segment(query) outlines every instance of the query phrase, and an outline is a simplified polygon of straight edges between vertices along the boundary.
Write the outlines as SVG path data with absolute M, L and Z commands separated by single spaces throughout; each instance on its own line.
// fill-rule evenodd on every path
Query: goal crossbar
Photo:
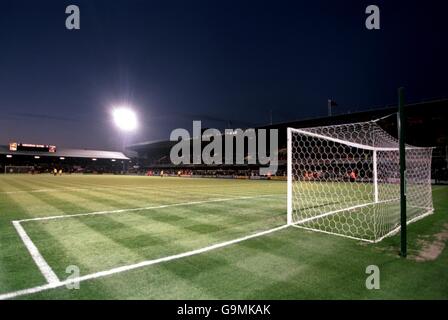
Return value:
M 397 151 L 399 150 L 398 146 L 396 147 L 374 147 L 369 145 L 361 144 L 344 140 L 328 136 L 315 133 L 304 130 L 289 128 L 294 132 L 300 133 L 302 134 L 317 138 L 319 138 L 338 143 L 352 147 L 368 150 L 375 151 Z M 413 146 L 409 146 L 409 145 L 405 147 L 407 148 L 405 149 L 428 149 L 426 148 L 419 147 Z

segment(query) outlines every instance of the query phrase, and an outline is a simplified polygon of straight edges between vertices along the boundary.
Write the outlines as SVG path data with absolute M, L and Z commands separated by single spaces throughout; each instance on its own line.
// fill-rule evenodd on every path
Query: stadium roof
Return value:
M 10 151 L 8 146 L 0 145 L 0 154 L 7 155 L 33 156 L 63 157 L 70 158 L 86 158 L 107 159 L 126 160 L 130 159 L 121 152 L 81 149 L 70 149 L 58 148 L 56 152 L 50 152 L 28 151 Z

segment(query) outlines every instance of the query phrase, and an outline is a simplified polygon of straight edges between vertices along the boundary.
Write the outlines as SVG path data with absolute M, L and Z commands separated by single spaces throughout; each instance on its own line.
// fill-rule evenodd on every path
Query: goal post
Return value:
M 377 242 L 399 231 L 402 222 L 400 212 L 400 162 L 399 141 L 381 128 L 377 120 L 373 121 L 339 125 L 297 129 L 287 128 L 287 223 L 293 226 L 370 242 Z M 430 170 L 431 166 L 432 148 L 424 148 L 406 145 L 406 178 L 408 202 L 406 223 L 413 222 L 433 212 Z
M 287 223 L 288 225 L 292 225 L 292 209 L 293 211 L 292 204 L 293 206 L 292 199 L 292 180 L 293 182 L 292 173 L 292 129 L 288 127 L 287 132 Z
M 405 134 L 405 125 L 404 102 L 404 88 L 398 88 L 398 107 L 397 120 L 398 126 L 399 148 L 399 154 L 400 162 L 399 160 L 400 172 L 400 230 L 401 228 L 400 237 L 400 254 L 403 258 L 407 256 L 407 214 L 406 209 L 407 205 L 406 196 L 406 157 Z
M 34 166 L 5 166 L 5 170 L 4 173 L 7 174 L 17 174 L 30 173 L 34 171 Z

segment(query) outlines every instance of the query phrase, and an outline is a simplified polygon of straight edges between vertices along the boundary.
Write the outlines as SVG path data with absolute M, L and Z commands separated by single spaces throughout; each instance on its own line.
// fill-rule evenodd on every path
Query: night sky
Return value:
M 115 149 L 120 145 L 118 133 L 111 122 L 110 111 L 113 105 L 125 103 L 133 105 L 139 114 L 141 124 L 139 132 L 128 138 L 129 142 L 168 139 L 171 130 L 178 127 L 191 129 L 191 120 L 202 120 L 207 127 L 224 128 L 229 122 L 233 128 L 268 124 L 271 109 L 274 123 L 326 115 L 327 98 L 334 98 L 339 104 L 334 113 L 347 113 L 395 104 L 397 87 L 406 86 L 408 102 L 448 96 L 448 38 L 448 1 L 362 1 L 324 0 L 308 1 L 194 1 L 92 1 L 43 1 L 1 1 L 0 5 L 0 144 L 11 141 L 55 144 L 62 147 L 75 147 Z M 381 30 L 370 31 L 365 28 L 365 8 L 371 3 L 381 8 Z M 65 25 L 65 7 L 70 4 L 79 5 L 81 13 L 81 30 L 66 30 Z

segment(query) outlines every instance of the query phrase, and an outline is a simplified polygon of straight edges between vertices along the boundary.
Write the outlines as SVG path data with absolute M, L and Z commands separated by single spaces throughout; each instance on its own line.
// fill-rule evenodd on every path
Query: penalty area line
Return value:
M 46 280 L 50 284 L 61 282 L 60 281 L 52 269 L 48 264 L 41 254 L 24 229 L 21 225 L 19 221 L 12 221 L 13 225 L 18 233 L 20 237 L 30 254 L 32 258 Z
M 118 213 L 122 213 L 140 211 L 168 208 L 182 206 L 186 206 L 204 204 L 210 203 L 231 201 L 240 200 L 247 200 L 261 198 L 266 198 L 278 196 L 283 196 L 280 194 L 266 194 L 268 195 L 248 196 L 238 197 L 224 198 L 212 199 L 197 201 L 184 202 L 153 206 L 124 209 L 101 211 L 85 213 L 66 215 L 50 216 L 17 220 L 17 222 L 23 223 L 21 222 L 39 221 L 61 219 L 77 217 L 101 215 Z
M 222 248 L 248 240 L 270 234 L 290 227 L 291 226 L 286 224 L 278 227 L 252 234 L 247 236 L 224 242 L 219 243 L 198 249 L 156 259 L 143 261 L 138 263 L 123 266 L 110 269 L 62 281 L 57 280 L 57 282 L 49 282 L 48 284 L 44 285 L 3 294 L 0 294 L 0 300 L 12 299 L 17 297 L 40 292 L 84 281 L 96 279 L 144 267 L 158 264 L 205 253 L 214 250 Z

